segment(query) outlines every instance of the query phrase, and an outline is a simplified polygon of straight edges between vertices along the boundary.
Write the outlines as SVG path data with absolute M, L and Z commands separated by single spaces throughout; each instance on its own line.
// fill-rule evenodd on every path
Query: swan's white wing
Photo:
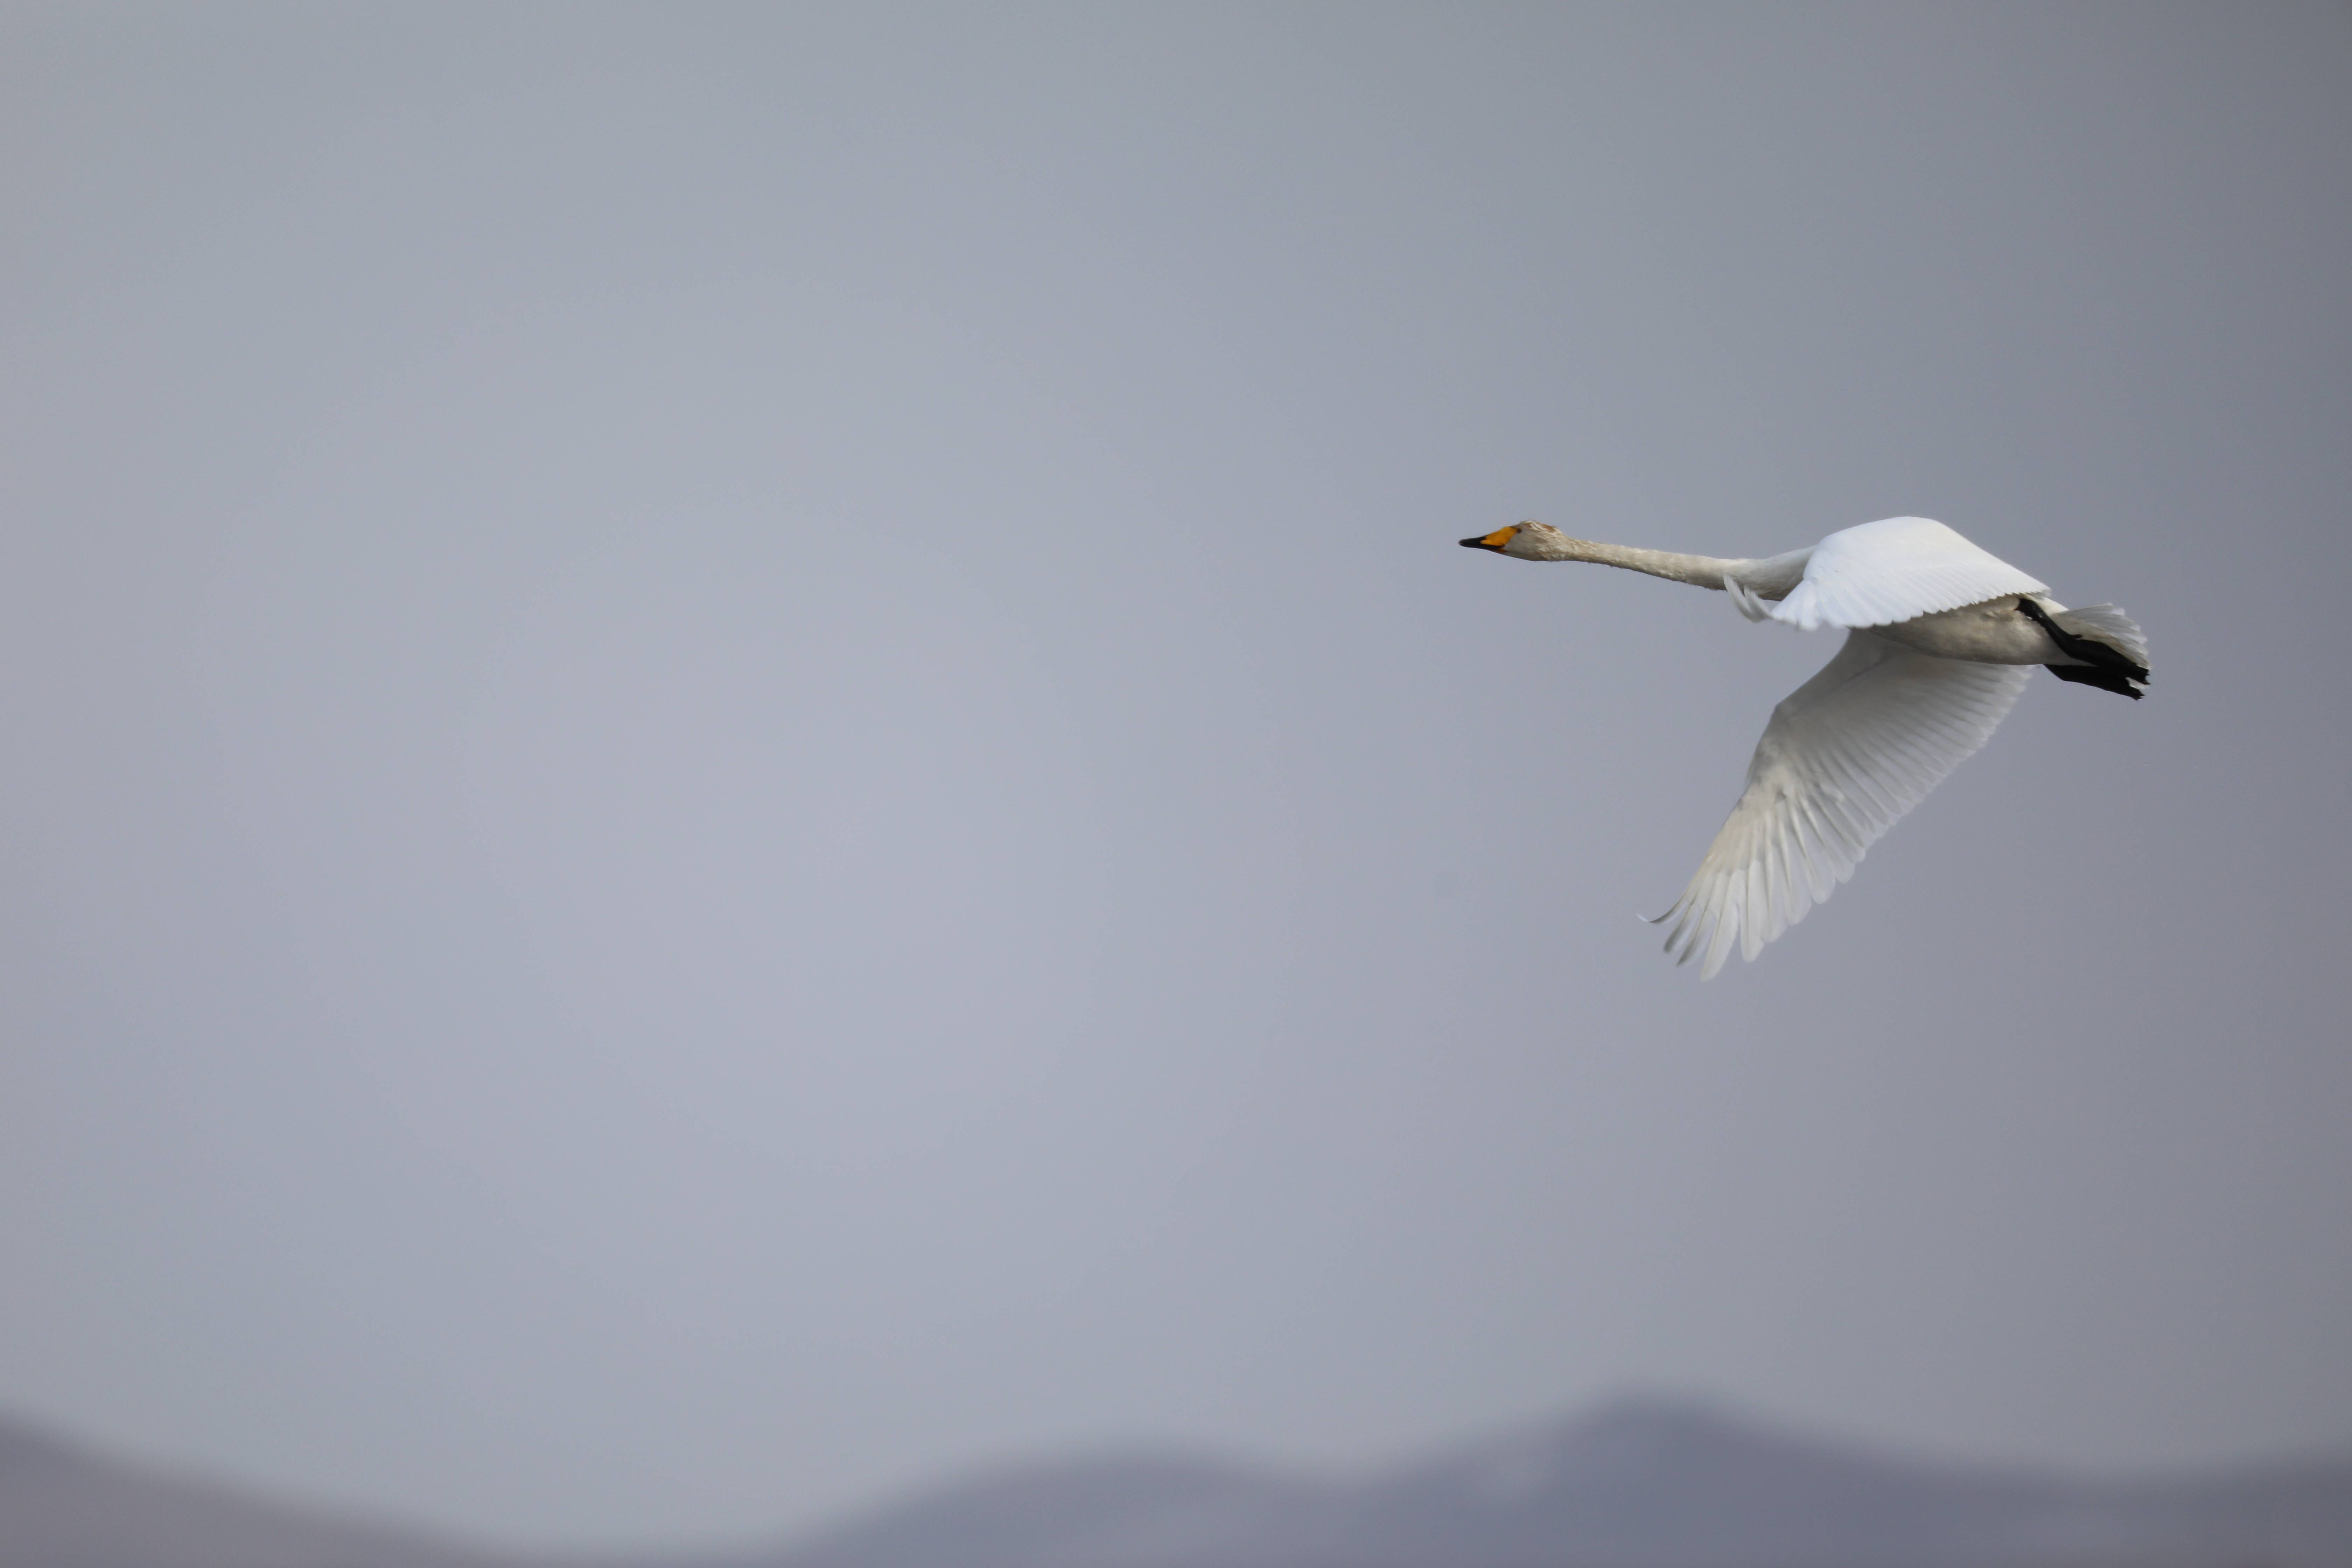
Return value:
M 1774 619 L 1811 631 L 1824 625 L 1852 628 L 1885 625 L 2013 594 L 2044 593 L 2047 585 L 1978 547 L 1944 524 L 1924 518 L 1892 518 L 1829 534 L 1811 553 L 1800 584 L 1769 612 Z
M 1748 961 L 1850 877 L 1870 846 L 1989 738 L 2022 692 L 2032 669 L 1930 658 L 1857 629 L 1832 662 L 1777 707 L 1750 763 L 1746 789 L 1681 899 L 1659 921 L 1675 920 L 1665 948 L 1682 963 L 1699 956 L 1704 979 L 1715 976 L 1738 941 Z

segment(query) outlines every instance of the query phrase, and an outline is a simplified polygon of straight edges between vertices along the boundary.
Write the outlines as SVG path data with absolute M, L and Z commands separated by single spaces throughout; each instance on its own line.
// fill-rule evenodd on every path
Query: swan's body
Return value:
M 1808 549 L 1755 560 L 1718 558 L 1577 541 L 1542 523 L 1528 522 L 1461 543 L 1526 560 L 1597 562 L 1728 593 L 1744 615 L 1804 628 L 1845 627 L 1847 641 L 1827 666 L 1776 708 L 1752 758 L 1745 791 L 1680 900 L 1659 921 L 1674 920 L 1666 949 L 1712 978 L 1737 942 L 1748 961 L 1851 875 L 1870 845 L 1991 736 L 2039 664 L 2063 679 L 2138 699 L 2147 677 L 2146 643 L 2136 623 L 2112 605 L 2069 612 L 2038 582 L 1930 519 L 1895 518 L 1841 531 Z

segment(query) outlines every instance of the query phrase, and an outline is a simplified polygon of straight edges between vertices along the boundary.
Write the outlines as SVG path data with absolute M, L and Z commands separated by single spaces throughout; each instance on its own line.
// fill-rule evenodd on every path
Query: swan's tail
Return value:
M 2126 655 L 2145 670 L 2150 662 L 2146 636 L 2137 624 L 2117 605 L 2099 605 L 2060 612 L 2053 617 L 2061 626 L 2076 635 L 2104 641 Z
M 2136 622 L 2117 605 L 2101 605 L 2042 615 L 2022 599 L 2020 607 L 2042 624 L 2064 653 L 2081 663 L 2046 666 L 2057 678 L 2139 700 L 2149 679 L 2148 652 L 2145 635 Z

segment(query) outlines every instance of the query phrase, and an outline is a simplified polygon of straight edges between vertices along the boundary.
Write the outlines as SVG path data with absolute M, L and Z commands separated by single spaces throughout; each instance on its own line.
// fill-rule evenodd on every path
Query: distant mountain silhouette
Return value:
M 747 1568 L 2352 1568 L 2352 1464 L 2269 1468 L 2231 1476 L 2120 1485 L 1905 1460 L 1764 1429 L 1687 1403 L 1637 1399 L 1583 1419 L 1509 1434 L 1347 1485 L 1291 1479 L 1196 1458 L 1141 1456 L 1023 1468 L 927 1493 Z
M 1587 1417 L 1505 1434 L 1350 1482 L 1317 1479 L 1187 1454 L 1145 1451 L 1014 1467 L 932 1489 L 776 1551 L 725 1559 L 671 1559 L 669 1568 L 2352 1568 L 2352 1462 L 2266 1467 L 2226 1474 L 2122 1483 L 1902 1459 L 1759 1426 L 1690 1403 L 1647 1399 L 1618 1403 Z M 112 1462 L 21 1426 L 0 1423 L 0 1568 L 498 1568 L 500 1559 Z
M 155 1473 L 89 1453 L 20 1423 L 0 1422 L 0 1568 L 488 1568 L 490 1560 L 387 1529 L 335 1518 L 325 1512 L 252 1500 L 225 1487 Z
M 1252 1543 L 1299 1542 L 1346 1504 L 1349 1491 L 1241 1465 L 1180 1454 L 1139 1452 L 1013 1468 L 929 1491 L 786 1552 L 732 1561 L 719 1568 L 915 1568 L 950 1563 L 959 1567 L 1117 1568 L 1257 1561 L 1245 1553 Z

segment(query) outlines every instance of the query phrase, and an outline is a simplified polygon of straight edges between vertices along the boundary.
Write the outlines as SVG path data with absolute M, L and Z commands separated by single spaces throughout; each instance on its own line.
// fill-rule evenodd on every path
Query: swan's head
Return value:
M 1512 557 L 1534 560 L 1555 560 L 1566 557 L 1565 535 L 1549 525 L 1536 521 L 1527 521 L 1482 536 L 1465 539 L 1458 542 L 1465 547 L 1484 549 Z

